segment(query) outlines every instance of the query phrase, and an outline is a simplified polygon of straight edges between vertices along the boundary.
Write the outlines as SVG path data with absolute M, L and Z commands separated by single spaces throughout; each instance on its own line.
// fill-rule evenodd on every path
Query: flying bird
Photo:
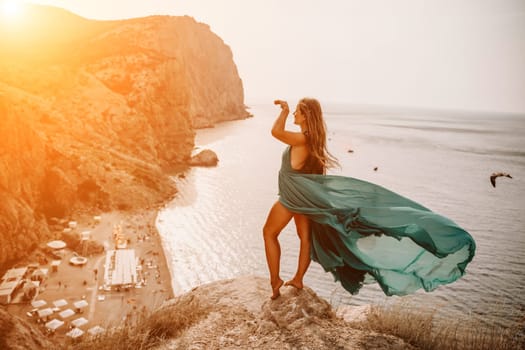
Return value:
M 373 170 L 375 171 L 379 170 L 378 169 L 377 165 L 376 168 L 375 166 Z
M 496 178 L 499 177 L 507 177 L 512 179 L 512 176 L 510 174 L 501 172 L 495 172 L 497 173 L 493 173 L 490 177 L 491 185 L 492 183 L 493 187 L 496 187 Z

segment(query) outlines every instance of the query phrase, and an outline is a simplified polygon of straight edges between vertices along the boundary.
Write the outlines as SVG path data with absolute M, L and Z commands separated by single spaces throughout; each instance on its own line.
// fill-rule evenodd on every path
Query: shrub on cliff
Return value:
M 391 334 L 403 339 L 412 345 L 420 349 L 428 349 L 437 350 L 441 349 L 482 350 L 509 350 L 525 348 L 525 318 L 506 329 L 498 325 L 482 324 L 478 321 L 471 321 L 467 319 L 437 320 L 435 316 L 435 310 L 423 309 L 404 303 L 399 303 L 390 306 L 376 305 L 371 307 L 364 322 L 353 323 L 353 325 L 361 329 L 387 334 Z
M 83 249 L 80 238 L 79 234 L 75 232 L 62 232 L 62 239 L 66 244 L 68 248 L 80 254 L 83 253 Z M 100 254 L 104 252 L 104 246 L 96 241 L 90 240 L 86 242 L 87 246 L 86 251 L 86 255 L 90 256 L 91 255 Z

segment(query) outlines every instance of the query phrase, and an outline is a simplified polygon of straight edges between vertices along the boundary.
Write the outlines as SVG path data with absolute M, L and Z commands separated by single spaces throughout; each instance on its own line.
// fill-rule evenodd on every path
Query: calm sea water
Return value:
M 330 173 L 355 177 L 376 183 L 408 197 L 453 220 L 472 234 L 477 244 L 477 253 L 465 276 L 455 283 L 440 287 L 432 293 L 419 292 L 411 296 L 387 298 L 376 285 L 365 286 L 356 297 L 348 294 L 318 265 L 313 262 L 305 278 L 305 283 L 336 306 L 343 304 L 356 305 L 388 303 L 402 299 L 412 305 L 425 305 L 436 309 L 438 314 L 447 317 L 472 317 L 484 321 L 504 325 L 525 315 L 525 117 L 500 115 L 450 114 L 404 112 L 359 113 L 340 106 L 325 106 L 329 138 L 329 148 L 340 161 L 342 167 Z M 272 138 L 269 131 L 278 111 L 273 105 L 253 107 L 254 118 L 222 124 L 214 128 L 198 131 L 196 143 L 200 148 L 210 148 L 218 154 L 221 163 L 215 168 L 192 168 L 184 178 L 175 178 L 180 193 L 159 213 L 157 224 L 170 265 L 175 294 L 187 291 L 200 284 L 247 274 L 267 276 L 262 230 L 269 208 L 277 199 L 277 175 L 284 145 Z M 295 273 L 299 242 L 292 222 L 281 234 L 282 254 L 281 276 L 289 279 Z M 495 171 L 509 172 L 514 179 L 498 178 L 497 189 L 491 186 L 488 176 Z

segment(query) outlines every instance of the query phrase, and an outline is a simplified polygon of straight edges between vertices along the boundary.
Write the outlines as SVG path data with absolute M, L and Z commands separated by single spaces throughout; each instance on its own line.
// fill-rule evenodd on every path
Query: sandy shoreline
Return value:
M 51 271 L 50 261 L 38 267 L 48 269 L 48 276 L 41 284 L 39 294 L 34 300 L 45 300 L 47 304 L 39 309 L 54 307 L 53 301 L 65 299 L 68 304 L 57 309 L 48 319 L 56 318 L 65 322 L 51 337 L 58 342 L 67 340 L 66 333 L 70 330 L 72 321 L 81 317 L 87 318 L 88 322 L 79 328 L 85 332 L 96 325 L 106 328 L 118 325 L 134 314 L 145 311 L 152 311 L 174 296 L 170 274 L 160 237 L 155 224 L 159 208 L 147 208 L 149 209 L 124 212 L 118 211 L 77 215 L 71 219 L 78 222 L 74 232 L 90 231 L 91 239 L 103 245 L 107 249 L 114 249 L 113 230 L 119 224 L 128 242 L 127 249 L 134 249 L 137 261 L 142 264 L 146 285 L 141 288 L 133 288 L 128 291 L 105 291 L 101 289 L 104 277 L 105 252 L 88 257 L 88 263 L 83 266 L 73 266 L 68 263 L 75 253 L 66 247 L 61 263 L 55 273 Z M 37 323 L 36 317 L 29 317 L 26 313 L 33 309 L 30 302 L 21 300 L 22 293 L 18 293 L 17 298 L 6 307 L 9 312 L 36 324 L 44 332 L 44 323 Z M 88 301 L 88 306 L 68 318 L 63 318 L 58 314 L 69 307 L 75 311 L 73 303 L 82 299 Z M 35 263 L 32 253 L 26 262 L 18 264 L 14 267 L 22 267 L 26 263 Z M 94 221 L 94 216 L 100 216 L 100 222 Z M 60 239 L 60 233 L 56 232 L 56 239 Z

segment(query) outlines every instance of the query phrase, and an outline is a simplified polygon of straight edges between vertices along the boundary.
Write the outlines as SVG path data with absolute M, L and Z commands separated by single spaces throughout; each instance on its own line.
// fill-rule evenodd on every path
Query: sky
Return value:
M 95 19 L 120 19 L 160 14 L 193 16 L 197 21 L 205 23 L 230 46 L 243 83 L 247 104 L 270 101 L 276 98 L 292 100 L 305 96 L 317 97 L 323 102 L 468 110 L 475 111 L 525 113 L 525 0 L 251 0 L 141 0 L 42 0 L 31 2 L 49 4 L 64 8 L 84 17 Z

